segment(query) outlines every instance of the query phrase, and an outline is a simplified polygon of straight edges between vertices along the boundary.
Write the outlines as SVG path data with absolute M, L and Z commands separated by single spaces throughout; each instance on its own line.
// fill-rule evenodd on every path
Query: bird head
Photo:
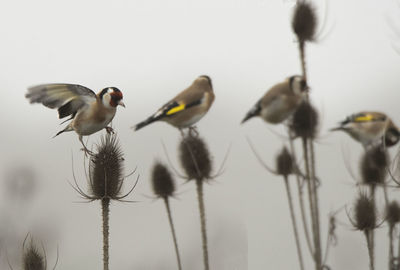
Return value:
M 211 90 L 213 90 L 212 81 L 210 77 L 206 75 L 202 75 L 200 76 L 195 80 L 198 81 L 200 83 L 207 83 Z
M 123 95 L 121 91 L 118 88 L 114 87 L 107 87 L 102 90 L 99 96 L 105 106 L 112 107 L 116 107 L 119 105 L 125 107 L 125 105 L 122 100 L 123 99 Z
M 400 139 L 400 131 L 392 122 L 385 133 L 384 141 L 385 139 L 385 145 L 389 147 L 394 145 L 398 143 Z
M 309 86 L 307 84 L 305 80 L 302 76 L 297 75 L 289 77 L 289 81 L 290 87 L 295 94 L 300 95 L 301 95 L 305 93 L 309 90 Z

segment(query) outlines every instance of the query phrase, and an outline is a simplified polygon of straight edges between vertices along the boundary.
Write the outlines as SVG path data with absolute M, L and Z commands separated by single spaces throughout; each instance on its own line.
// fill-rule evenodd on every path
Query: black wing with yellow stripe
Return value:
M 179 103 L 175 101 L 172 101 L 168 103 L 163 106 L 154 114 L 145 120 L 141 122 L 134 126 L 135 131 L 140 129 L 154 122 L 166 117 L 170 117 L 177 114 L 182 112 L 191 107 L 198 105 L 200 105 L 202 101 L 202 99 L 193 102 L 189 104 L 186 104 L 182 102 Z
M 371 122 L 382 121 L 386 121 L 387 117 L 385 115 L 378 113 L 356 113 L 358 114 L 354 114 L 348 117 L 342 122 L 341 121 L 341 125 L 345 125 L 349 123 L 356 123 Z

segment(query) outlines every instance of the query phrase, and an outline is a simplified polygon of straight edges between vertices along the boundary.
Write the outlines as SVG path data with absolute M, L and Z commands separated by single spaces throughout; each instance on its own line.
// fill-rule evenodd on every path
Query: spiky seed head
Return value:
M 361 160 L 360 168 L 361 172 L 362 180 L 364 184 L 371 185 L 383 184 L 385 180 L 387 173 L 387 169 L 389 158 L 387 152 L 380 147 L 381 146 L 376 146 L 366 151 Z
M 394 226 L 396 224 L 400 222 L 400 208 L 399 204 L 395 201 L 393 201 L 387 205 L 386 210 L 386 220 L 390 226 Z
M 317 22 L 317 18 L 315 12 L 315 8 L 308 2 L 304 0 L 297 2 L 292 20 L 292 28 L 294 32 L 297 36 L 300 42 L 312 41 L 315 39 L 315 35 Z
M 44 257 L 33 244 L 34 243 L 30 243 L 30 244 L 24 252 L 23 259 L 23 269 L 26 270 L 46 270 L 45 267 L 46 263 Z
M 283 176 L 286 177 L 292 173 L 293 171 L 294 166 L 293 165 L 293 160 L 291 155 L 287 149 L 286 147 L 283 147 L 282 151 L 279 153 L 276 159 L 276 163 L 277 171 L 278 174 Z
M 181 163 L 185 171 L 188 178 L 192 180 L 195 179 L 199 181 L 206 179 L 210 179 L 212 167 L 212 164 L 210 154 L 206 144 L 199 136 L 195 136 L 187 135 L 182 140 L 179 147 L 180 153 L 180 157 Z
M 152 185 L 153 191 L 157 197 L 159 197 L 164 198 L 164 199 L 174 195 L 175 189 L 175 183 L 171 174 L 167 167 L 165 167 L 162 163 L 158 162 L 154 165 L 152 173 Z
M 313 139 L 316 136 L 318 123 L 318 114 L 314 107 L 308 102 L 302 102 L 297 109 L 293 115 L 290 121 L 289 126 L 292 132 L 296 137 L 307 138 Z
M 377 220 L 377 215 L 375 207 L 372 200 L 365 194 L 361 192 L 355 203 L 355 224 L 356 229 L 363 231 L 367 230 L 371 230 L 376 228 Z
M 90 160 L 90 170 L 89 168 L 91 183 L 90 192 L 93 197 L 99 199 L 105 198 L 116 199 L 120 194 L 124 178 L 123 171 L 123 154 L 118 141 L 115 135 L 107 134 L 101 138 L 101 143 L 97 146 L 97 150 Z

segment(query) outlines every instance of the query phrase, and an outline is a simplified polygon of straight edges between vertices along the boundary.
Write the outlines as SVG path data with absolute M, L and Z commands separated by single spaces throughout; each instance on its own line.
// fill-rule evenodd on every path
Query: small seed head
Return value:
M 400 222 L 400 208 L 399 204 L 395 201 L 393 201 L 387 206 L 386 211 L 386 220 L 390 226 L 394 226 L 396 224 Z
M 172 176 L 167 168 L 162 164 L 158 162 L 154 165 L 152 173 L 152 183 L 153 191 L 157 197 L 166 198 L 167 198 L 174 195 L 175 189 L 175 184 L 173 179 Z
M 91 188 L 90 192 L 93 197 L 100 199 L 107 197 L 111 199 L 117 198 L 120 194 L 124 178 L 123 171 L 123 154 L 116 136 L 108 134 L 101 138 L 101 142 L 97 148 L 97 152 L 90 158 L 90 170 L 89 168 L 91 183 Z
M 293 115 L 289 124 L 289 126 L 292 132 L 296 137 L 307 138 L 311 139 L 315 138 L 317 132 L 318 118 L 318 114 L 314 107 L 308 102 L 302 102 L 297 109 Z
M 196 136 L 186 135 L 182 140 L 179 147 L 180 153 L 180 157 L 181 163 L 189 179 L 195 179 L 199 181 L 206 179 L 210 179 L 212 167 L 211 157 L 206 144 L 200 137 Z
M 276 161 L 277 173 L 285 177 L 286 177 L 292 173 L 293 171 L 294 166 L 293 165 L 293 161 L 292 157 L 286 147 L 283 147 L 282 151 L 279 153 L 276 159 Z
M 292 28 L 294 32 L 297 36 L 300 42 L 312 41 L 315 39 L 315 35 L 317 22 L 317 18 L 315 12 L 315 8 L 311 4 L 304 0 L 300 0 L 296 5 L 294 13 L 292 20 Z
M 367 230 L 371 230 L 376 228 L 377 220 L 377 216 L 376 209 L 373 203 L 373 202 L 366 194 L 360 193 L 360 194 L 355 203 L 355 224 L 356 229 L 363 231 Z
M 24 270 L 45 270 L 45 260 L 43 256 L 33 244 L 34 243 L 31 243 L 24 253 L 23 258 L 23 264 Z

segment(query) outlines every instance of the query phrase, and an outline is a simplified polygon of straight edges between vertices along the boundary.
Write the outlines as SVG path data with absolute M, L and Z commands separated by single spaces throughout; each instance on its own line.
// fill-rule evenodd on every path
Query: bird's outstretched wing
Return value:
M 25 97 L 28 98 L 31 103 L 41 103 L 45 106 L 53 109 L 58 108 L 59 119 L 72 115 L 70 119 L 72 119 L 75 115 L 78 110 L 96 100 L 96 94 L 90 89 L 80 85 L 70 84 L 42 84 L 44 85 L 39 85 L 28 88 L 28 92 Z

